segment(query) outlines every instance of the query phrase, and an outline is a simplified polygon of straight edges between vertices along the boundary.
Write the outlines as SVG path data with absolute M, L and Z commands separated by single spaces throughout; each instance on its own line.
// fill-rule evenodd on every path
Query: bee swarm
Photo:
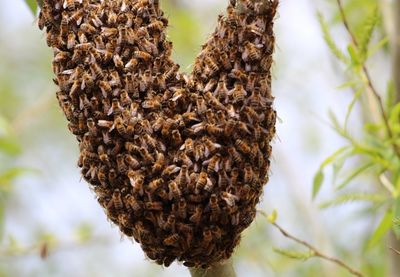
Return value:
M 231 0 L 227 8 L 227 14 L 219 16 L 217 27 L 197 57 L 190 77 L 179 72 L 179 65 L 171 61 L 172 43 L 166 39 L 167 20 L 160 9 L 158 0 L 44 0 L 39 19 L 39 27 L 47 31 L 47 43 L 54 51 L 53 69 L 56 76 L 55 82 L 58 86 L 57 99 L 67 118 L 70 131 L 77 137 L 81 153 L 78 164 L 85 179 L 90 183 L 109 219 L 117 225 L 124 234 L 135 239 L 150 259 L 167 266 L 177 259 L 190 267 L 207 267 L 216 262 L 229 258 L 240 239 L 240 234 L 253 221 L 263 186 L 267 182 L 271 151 L 270 143 L 275 133 L 276 113 L 272 106 L 270 69 L 274 47 L 273 21 L 278 4 L 278 0 Z

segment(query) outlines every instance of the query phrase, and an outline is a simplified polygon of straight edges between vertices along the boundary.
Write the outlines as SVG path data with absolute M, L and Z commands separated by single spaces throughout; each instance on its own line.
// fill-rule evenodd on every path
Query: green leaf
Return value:
M 278 215 L 276 210 L 273 210 L 273 212 L 271 214 L 267 216 L 267 220 L 272 224 L 274 224 L 276 221 Z
M 76 231 L 76 236 L 79 243 L 81 243 L 81 244 L 86 242 L 89 241 L 93 234 L 93 228 L 90 224 L 86 223 L 81 223 Z
M 342 194 L 331 200 L 323 202 L 319 205 L 319 208 L 324 209 L 353 202 L 366 202 L 379 203 L 383 202 L 388 198 L 384 195 L 376 194 L 356 193 L 352 193 L 354 194 Z
M 355 105 L 359 99 L 363 92 L 363 88 L 359 89 L 355 92 L 352 100 L 347 109 L 346 117 L 345 118 L 344 129 L 347 130 L 348 122 L 352 111 Z
M 38 5 L 37 4 L 37 0 L 25 0 L 26 3 L 31 11 L 33 15 L 36 15 Z
M 383 218 L 378 226 L 369 240 L 367 244 L 367 249 L 371 248 L 379 243 L 386 234 L 391 228 L 392 226 L 393 216 L 393 212 L 389 210 L 385 213 L 385 214 Z
M 397 197 L 395 200 L 394 208 L 393 225 L 393 230 L 398 240 L 400 240 L 400 197 Z
M 319 192 L 321 188 L 324 178 L 324 174 L 322 170 L 319 170 L 314 177 L 313 182 L 313 188 L 312 195 L 312 199 L 316 199 L 315 198 Z
M 315 253 L 312 251 L 304 252 L 296 251 L 285 249 L 277 248 L 273 248 L 273 251 L 279 254 L 289 258 L 300 260 L 307 260 L 315 256 Z
M 360 55 L 363 61 L 365 61 L 367 57 L 368 48 L 370 43 L 373 32 L 378 23 L 380 19 L 378 10 L 376 7 L 371 14 L 367 17 L 363 25 L 364 30 L 363 31 L 359 41 L 359 45 Z
M 351 173 L 350 174 L 345 180 L 336 187 L 336 190 L 340 190 L 344 188 L 346 186 L 356 177 L 360 174 L 362 173 L 369 168 L 375 165 L 375 163 L 370 163 L 372 162 L 365 164 L 361 166 L 355 170 Z
M 349 44 L 347 48 L 349 55 L 351 59 L 352 64 L 355 70 L 357 71 L 358 68 L 358 71 L 361 64 L 361 59 L 360 54 L 359 54 L 357 49 L 353 44 Z
M 348 59 L 344 54 L 339 48 L 335 42 L 329 31 L 329 27 L 322 14 L 318 12 L 317 16 L 321 29 L 323 33 L 323 37 L 326 43 L 333 54 L 340 60 L 344 63 L 346 64 L 348 63 Z
M 389 37 L 387 36 L 382 39 L 376 44 L 371 47 L 370 48 L 368 51 L 367 58 L 366 56 L 367 59 L 373 56 L 387 44 L 388 44 L 389 40 Z

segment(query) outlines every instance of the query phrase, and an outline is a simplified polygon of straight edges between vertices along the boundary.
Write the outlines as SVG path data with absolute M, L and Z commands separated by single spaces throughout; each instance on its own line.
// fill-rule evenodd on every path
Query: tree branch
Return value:
M 396 143 L 395 144 L 395 139 L 393 131 L 390 125 L 388 120 L 388 116 L 386 113 L 382 99 L 380 95 L 375 87 L 372 82 L 372 79 L 368 70 L 366 66 L 365 62 L 362 63 L 362 69 L 366 84 L 376 99 L 380 112 L 383 121 L 385 125 L 386 131 L 389 138 L 394 151 L 400 159 L 400 149 Z M 355 47 L 358 49 L 359 45 L 357 40 L 354 34 L 351 30 L 350 26 L 344 11 L 343 5 L 341 0 L 336 0 L 339 8 L 343 23 Z
M 307 242 L 300 239 L 290 234 L 275 222 L 271 222 L 271 224 L 277 228 L 284 236 L 306 247 L 310 250 L 312 251 L 314 257 L 318 257 L 336 264 L 341 267 L 346 269 L 347 270 L 352 274 L 356 276 L 363 277 L 364 275 L 360 272 L 352 268 L 337 258 L 331 257 L 326 255 L 322 253 L 317 249 L 313 246 Z
M 400 251 L 395 249 L 391 247 L 389 248 L 395 253 L 399 255 L 400 255 Z
M 190 272 L 192 277 L 236 277 L 236 274 L 234 270 L 232 261 L 230 258 L 230 260 L 214 265 L 208 269 L 196 268 L 190 268 Z

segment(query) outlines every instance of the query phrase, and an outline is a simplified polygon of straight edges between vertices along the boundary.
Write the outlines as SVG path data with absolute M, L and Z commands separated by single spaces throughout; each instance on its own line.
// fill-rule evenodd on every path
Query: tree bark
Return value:
M 195 268 L 191 268 L 190 271 L 192 277 L 236 277 L 236 274 L 234 270 L 233 265 L 232 259 L 229 259 L 229 260 L 222 263 L 217 264 L 208 269 Z

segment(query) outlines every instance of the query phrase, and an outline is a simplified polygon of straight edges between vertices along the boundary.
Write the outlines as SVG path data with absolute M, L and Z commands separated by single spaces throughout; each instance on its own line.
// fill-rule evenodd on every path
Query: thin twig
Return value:
M 346 269 L 352 274 L 356 276 L 363 277 L 364 275 L 360 272 L 352 268 L 337 258 L 331 257 L 326 255 L 322 253 L 317 249 L 313 246 L 307 242 L 300 239 L 290 234 L 275 222 L 271 223 L 271 224 L 277 228 L 284 236 L 308 248 L 308 249 L 312 251 L 314 257 L 318 257 L 320 258 L 331 262 L 337 264 L 337 265 Z
M 399 255 L 400 255 L 400 251 L 395 249 L 391 247 L 389 247 L 393 252 Z
M 380 95 L 375 87 L 372 82 L 372 79 L 364 61 L 362 64 L 362 70 L 367 83 L 368 87 L 376 99 L 380 110 L 381 116 L 384 122 L 387 134 L 390 139 L 393 148 L 397 156 L 400 158 L 400 150 L 398 146 L 395 142 L 394 135 L 389 123 L 388 116 L 386 113 L 382 99 Z M 344 11 L 343 5 L 341 0 L 336 0 L 339 8 L 343 23 L 355 47 L 358 48 L 359 46 L 358 42 L 354 34 L 351 30 L 350 26 Z
M 261 210 L 257 210 L 257 212 L 258 212 L 267 218 L 270 223 L 271 224 L 275 227 L 286 237 L 306 247 L 312 252 L 313 256 L 314 257 L 318 257 L 325 260 L 332 262 L 343 268 L 347 269 L 350 273 L 356 276 L 363 277 L 364 275 L 360 272 L 352 268 L 337 258 L 331 257 L 327 255 L 324 254 L 307 242 L 296 237 L 288 233 L 288 232 L 275 222 L 275 217 L 272 221 L 269 217 L 265 212 Z

